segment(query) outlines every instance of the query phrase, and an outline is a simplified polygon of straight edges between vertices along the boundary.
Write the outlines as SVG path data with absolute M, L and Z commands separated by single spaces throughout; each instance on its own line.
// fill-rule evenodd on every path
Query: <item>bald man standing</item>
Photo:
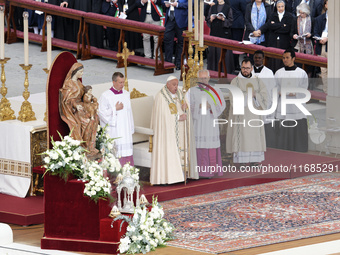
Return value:
M 188 115 L 187 106 L 183 93 L 178 88 L 179 80 L 174 76 L 169 76 L 166 84 L 155 97 L 151 121 L 151 127 L 154 131 L 152 161 L 150 173 L 150 184 L 169 184 L 181 182 L 185 180 L 183 155 L 189 152 L 184 142 L 185 138 L 185 122 L 191 117 Z M 198 179 L 198 174 L 195 169 L 197 164 L 196 157 L 195 144 L 190 147 L 190 161 L 191 169 L 188 169 L 189 174 L 188 178 Z M 190 131 L 186 136 L 192 134 Z M 194 138 L 192 137 L 191 141 L 194 142 Z M 187 125 L 190 126 L 188 121 Z

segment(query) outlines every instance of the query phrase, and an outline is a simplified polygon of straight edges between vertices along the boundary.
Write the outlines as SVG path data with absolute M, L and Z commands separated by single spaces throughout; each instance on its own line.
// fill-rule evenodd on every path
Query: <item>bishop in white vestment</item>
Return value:
M 155 97 L 151 120 L 151 127 L 154 131 L 153 143 L 152 160 L 150 175 L 150 184 L 169 184 L 181 182 L 185 180 L 184 172 L 186 168 L 185 167 L 184 157 L 189 155 L 190 162 L 190 166 L 187 170 L 189 178 L 196 179 L 198 178 L 198 174 L 196 170 L 196 164 L 197 166 L 194 138 L 189 139 L 192 143 L 189 151 L 187 144 L 185 146 L 185 121 L 190 128 L 190 115 L 185 112 L 187 106 L 185 102 L 185 98 L 183 94 L 178 88 L 178 80 L 175 76 L 171 76 L 167 79 L 167 83 Z
M 266 151 L 266 145 L 264 129 L 262 118 L 260 115 L 256 115 L 249 110 L 247 102 L 248 100 L 247 87 L 249 86 L 253 87 L 253 106 L 259 110 L 262 109 L 267 109 L 267 90 L 262 81 L 258 78 L 253 78 L 251 73 L 253 68 L 250 59 L 247 58 L 242 61 L 241 71 L 239 75 L 231 81 L 231 85 L 236 86 L 242 90 L 245 100 L 244 115 L 233 115 L 233 107 L 239 107 L 233 105 L 233 99 L 231 96 L 230 101 L 231 105 L 229 114 L 226 144 L 226 149 L 228 153 L 233 153 L 233 163 L 257 163 L 264 160 L 264 151 Z
M 119 157 L 120 162 L 122 166 L 126 163 L 130 161 L 130 165 L 134 165 L 133 158 L 133 144 L 132 135 L 134 132 L 134 124 L 131 105 L 130 97 L 130 93 L 123 89 L 125 80 L 124 75 L 119 72 L 115 72 L 112 77 L 113 86 L 102 94 L 99 100 L 99 107 L 98 114 L 100 118 L 100 125 L 104 126 L 108 124 L 108 132 L 111 138 L 117 138 L 115 141 L 116 144 L 117 154 L 116 156 Z

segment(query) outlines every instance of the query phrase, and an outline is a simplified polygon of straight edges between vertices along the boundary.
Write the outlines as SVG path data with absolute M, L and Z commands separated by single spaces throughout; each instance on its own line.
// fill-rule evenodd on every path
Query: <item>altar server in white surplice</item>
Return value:
M 156 94 L 151 119 L 151 127 L 154 131 L 153 144 L 152 161 L 150 173 L 150 184 L 170 184 L 184 181 L 184 160 L 183 162 L 185 147 L 184 143 L 185 121 L 190 127 L 190 115 L 187 110 L 187 106 L 184 95 L 178 88 L 178 79 L 174 76 L 170 76 L 167 80 L 166 85 Z M 194 143 L 190 146 L 190 169 L 188 169 L 188 177 L 194 179 L 198 179 L 198 174 L 196 171 L 197 160 L 196 162 L 196 150 L 194 142 L 194 137 L 191 137 L 190 141 Z
M 244 115 L 233 115 L 233 107 L 240 107 L 233 104 L 234 100 L 231 96 L 230 101 L 231 106 L 229 114 L 226 147 L 227 153 L 233 153 L 233 163 L 258 163 L 264 160 L 264 151 L 266 151 L 266 146 L 264 128 L 261 124 L 262 116 L 252 113 L 249 109 L 247 101 L 248 101 L 248 95 L 247 93 L 248 87 L 252 87 L 253 94 L 252 99 L 253 107 L 259 110 L 267 109 L 267 90 L 263 82 L 258 77 L 253 77 L 252 72 L 253 67 L 250 58 L 245 58 L 242 62 L 241 71 L 237 77 L 232 80 L 231 85 L 236 86 L 243 92 L 244 99 Z
M 134 132 L 134 124 L 131 106 L 130 96 L 129 92 L 123 89 L 125 80 L 123 74 L 119 72 L 115 72 L 112 77 L 113 86 L 102 94 L 99 100 L 99 109 L 98 113 L 100 118 L 100 125 L 104 127 L 108 123 L 108 132 L 111 138 L 117 138 L 115 141 L 117 149 L 117 157 L 121 157 L 119 159 L 122 166 L 126 163 L 130 161 L 130 165 L 134 165 L 133 158 L 133 154 L 132 135 Z
M 294 104 L 286 104 L 286 115 L 282 115 L 281 108 L 281 99 L 279 98 L 276 115 L 276 118 L 281 120 L 280 122 L 284 121 L 284 125 L 279 125 L 278 131 L 277 147 L 281 149 L 303 152 L 308 152 L 308 127 L 306 115 Z M 303 70 L 295 65 L 295 50 L 286 50 L 283 55 L 283 62 L 285 67 L 278 70 L 275 74 L 275 78 L 277 82 L 279 91 L 281 98 L 281 88 L 304 88 L 307 92 L 308 84 L 308 74 Z M 305 97 L 304 93 L 287 93 L 286 98 L 291 100 Z
M 267 108 L 270 109 L 272 105 L 273 99 L 273 89 L 277 87 L 274 76 L 273 71 L 265 66 L 264 65 L 264 52 L 261 50 L 259 50 L 254 53 L 254 68 L 252 74 L 256 77 L 260 78 L 265 85 L 267 89 L 267 96 L 268 94 L 267 103 Z M 271 114 L 263 117 L 264 121 L 264 125 L 266 138 L 266 146 L 269 147 L 276 148 L 276 137 L 275 128 L 273 124 L 275 119 L 275 111 Z
M 192 115 L 197 154 L 197 163 L 200 177 L 204 177 L 209 178 L 215 175 L 222 176 L 223 172 L 217 170 L 222 168 L 221 150 L 219 125 L 214 125 L 214 119 L 218 119 L 218 118 L 226 107 L 225 101 L 222 93 L 219 88 L 209 85 L 210 74 L 208 70 L 200 70 L 197 75 L 198 77 L 198 85 L 189 89 L 186 96 L 190 106 L 190 111 Z M 204 113 L 202 111 L 202 100 L 206 101 L 206 109 Z M 216 170 L 212 171 L 210 165 Z

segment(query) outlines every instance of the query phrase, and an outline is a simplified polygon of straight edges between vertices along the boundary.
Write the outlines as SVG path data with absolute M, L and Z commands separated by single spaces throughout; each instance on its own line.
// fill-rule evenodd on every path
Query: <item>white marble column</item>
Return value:
M 336 122 L 335 125 L 340 127 L 340 67 L 340 48 L 339 44 L 340 40 L 340 14 L 340 0 L 328 0 L 328 16 L 329 20 L 328 37 L 328 79 L 329 77 L 328 84 L 327 109 L 327 119 L 331 118 L 335 118 Z M 334 135 L 331 144 L 340 147 L 340 132 Z M 328 121 L 328 125 L 330 125 L 330 121 Z M 333 148 L 332 152 L 336 152 Z M 337 151 L 340 152 L 340 149 Z

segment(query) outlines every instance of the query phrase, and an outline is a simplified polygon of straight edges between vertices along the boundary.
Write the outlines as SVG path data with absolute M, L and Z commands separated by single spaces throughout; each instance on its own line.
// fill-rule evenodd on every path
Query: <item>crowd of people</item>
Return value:
M 328 23 L 327 8 L 328 0 L 213 0 L 209 4 L 205 3 L 204 11 L 206 22 L 210 29 L 210 35 L 240 41 L 245 40 L 255 44 L 283 49 L 294 48 L 296 52 L 327 56 Z M 187 29 L 188 23 L 188 0 L 182 0 L 167 1 L 163 0 L 76 0 L 44 0 L 48 3 L 74 9 L 143 22 L 150 24 L 165 26 L 164 45 L 165 61 L 174 62 L 178 71 L 181 67 L 181 54 L 183 47 L 183 31 Z M 89 29 L 89 36 L 91 45 L 100 48 L 108 48 L 112 50 L 118 50 L 119 30 L 95 25 L 91 25 Z M 149 58 L 154 58 L 155 54 L 150 42 L 151 35 L 126 32 L 125 39 L 130 50 L 140 49 L 135 52 Z M 53 22 L 54 36 L 61 39 L 75 41 L 79 26 L 78 22 L 63 17 L 54 17 Z M 41 33 L 44 15 L 40 12 L 30 10 L 30 25 L 35 33 Z M 217 70 L 220 57 L 220 50 L 210 46 L 207 53 L 208 59 L 208 70 Z M 239 55 L 227 52 L 226 57 L 227 69 L 230 74 L 240 70 Z M 283 66 L 283 61 L 273 60 L 268 64 L 274 72 Z M 322 69 L 320 73 L 322 78 L 326 77 L 327 69 Z M 158 38 L 153 36 L 154 44 L 153 49 L 157 47 Z M 309 70 L 309 76 L 315 75 L 314 70 Z M 19 24 L 22 16 L 18 13 L 17 18 Z M 327 84 L 323 90 L 327 91 Z

